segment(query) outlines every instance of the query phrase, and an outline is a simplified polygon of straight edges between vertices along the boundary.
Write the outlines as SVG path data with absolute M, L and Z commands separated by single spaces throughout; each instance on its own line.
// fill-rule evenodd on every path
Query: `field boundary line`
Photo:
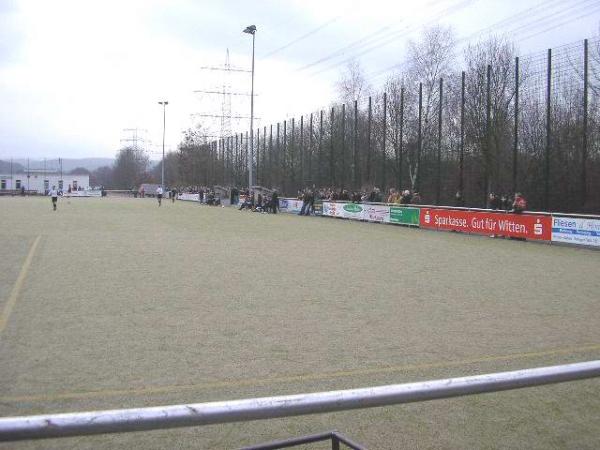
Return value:
M 376 375 L 397 372 L 439 368 L 447 368 L 479 363 L 503 361 L 508 361 L 546 356 L 561 355 L 586 352 L 600 350 L 600 344 L 592 344 L 575 347 L 564 348 L 533 352 L 527 352 L 483 357 L 453 361 L 370 368 L 350 370 L 274 377 L 268 378 L 251 378 L 210 382 L 186 385 L 172 385 L 130 389 L 115 389 L 81 392 L 67 392 L 52 394 L 40 395 L 6 396 L 0 397 L 0 402 L 4 403 L 37 402 L 46 402 L 69 399 L 99 398 L 122 395 L 140 395 L 176 393 L 185 391 L 243 387 L 270 384 L 282 384 L 307 381 L 323 380 L 365 375 Z
M 41 239 L 41 235 L 38 235 L 32 245 L 22 266 L 16 281 L 0 316 L 0 337 L 4 330 L 16 303 L 32 262 L 36 250 Z

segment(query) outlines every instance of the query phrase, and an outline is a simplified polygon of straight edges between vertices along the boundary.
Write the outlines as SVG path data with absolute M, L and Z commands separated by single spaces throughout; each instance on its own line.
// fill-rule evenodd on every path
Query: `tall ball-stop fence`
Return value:
M 362 190 L 376 187 L 418 190 L 425 203 L 452 205 L 459 190 L 467 206 L 485 207 L 489 193 L 506 194 L 522 191 L 528 199 L 530 209 L 571 212 L 598 212 L 600 204 L 600 39 L 595 38 L 520 57 L 495 57 L 493 66 L 481 58 L 469 63 L 466 70 L 434 80 L 410 82 L 400 78 L 387 82 L 384 92 L 347 104 L 335 104 L 325 109 L 258 128 L 255 134 L 253 166 L 257 184 L 277 188 L 284 194 L 292 195 L 304 187 L 333 187 L 337 189 Z M 234 186 L 246 186 L 249 149 L 248 132 L 243 132 L 210 142 L 205 146 L 208 156 L 200 184 Z

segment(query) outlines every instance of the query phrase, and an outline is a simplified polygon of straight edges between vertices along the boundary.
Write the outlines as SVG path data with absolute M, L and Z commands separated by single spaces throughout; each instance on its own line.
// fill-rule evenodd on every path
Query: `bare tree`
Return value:
M 336 84 L 340 102 L 349 105 L 353 104 L 354 100 L 358 100 L 360 105 L 364 99 L 370 95 L 372 89 L 366 78 L 363 70 L 358 60 L 352 60 L 347 65 Z
M 426 157 L 430 154 L 436 140 L 437 118 L 436 113 L 438 109 L 440 100 L 439 83 L 440 78 L 446 78 L 452 74 L 455 61 L 455 40 L 453 31 L 450 27 L 437 26 L 425 29 L 419 41 L 409 41 L 408 46 L 406 81 L 406 85 L 409 91 L 410 101 L 406 110 L 409 133 L 408 138 L 408 150 L 406 157 L 412 189 L 417 187 L 419 180 L 423 175 L 420 171 L 419 160 L 421 156 Z M 420 83 L 422 86 L 421 143 L 420 150 L 417 133 L 419 128 L 418 119 L 418 92 Z M 424 155 L 418 154 L 421 149 Z

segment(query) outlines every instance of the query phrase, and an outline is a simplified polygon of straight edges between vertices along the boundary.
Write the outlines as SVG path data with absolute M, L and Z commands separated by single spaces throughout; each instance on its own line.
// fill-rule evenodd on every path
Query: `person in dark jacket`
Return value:
M 271 199 L 271 209 L 274 214 L 276 214 L 278 210 L 279 206 L 279 203 L 277 191 L 273 191 Z
M 409 190 L 404 190 L 402 193 L 402 194 L 400 202 L 402 204 L 410 204 L 412 200 L 412 196 Z
M 502 207 L 502 203 L 500 198 L 494 193 L 490 193 L 489 196 L 489 208 L 495 210 L 501 209 Z

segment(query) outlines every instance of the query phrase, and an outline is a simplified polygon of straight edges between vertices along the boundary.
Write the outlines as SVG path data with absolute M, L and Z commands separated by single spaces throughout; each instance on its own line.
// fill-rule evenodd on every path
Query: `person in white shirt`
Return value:
M 161 205 L 163 194 L 163 190 L 162 186 L 158 186 L 157 190 L 156 188 L 156 193 L 158 201 L 159 208 Z
M 57 206 L 58 192 L 56 188 L 56 186 L 52 186 L 52 188 L 49 192 L 48 195 L 51 196 L 52 203 L 53 207 L 54 212 L 55 211 L 57 210 Z

